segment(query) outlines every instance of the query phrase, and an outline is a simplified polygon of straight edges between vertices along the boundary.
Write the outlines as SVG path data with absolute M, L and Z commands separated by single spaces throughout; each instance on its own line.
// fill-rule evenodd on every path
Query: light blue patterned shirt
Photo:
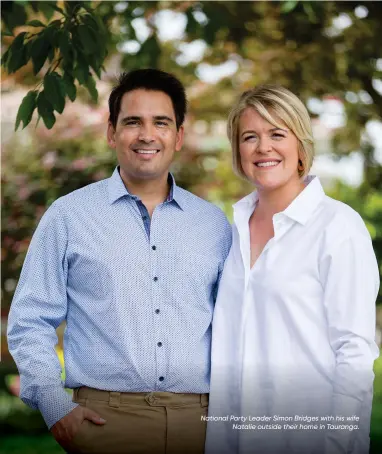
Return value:
M 149 230 L 137 197 L 128 193 L 116 168 L 111 178 L 87 186 L 58 199 L 45 213 L 32 239 L 11 308 L 8 323 L 8 346 L 21 374 L 21 399 L 33 408 L 39 408 L 49 428 L 75 407 L 61 382 L 61 368 L 55 350 L 57 340 L 56 329 L 64 319 L 67 323 L 64 338 L 66 378 L 65 386 L 69 388 L 84 386 L 113 391 L 141 392 L 160 391 L 191 393 L 209 392 L 211 321 L 217 286 L 231 242 L 231 228 L 221 209 L 176 186 L 174 179 L 169 199 L 155 208 Z

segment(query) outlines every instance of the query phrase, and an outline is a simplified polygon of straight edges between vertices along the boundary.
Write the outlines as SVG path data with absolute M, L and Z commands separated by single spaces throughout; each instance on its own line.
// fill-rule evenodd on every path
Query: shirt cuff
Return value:
M 47 390 L 41 390 L 39 394 L 38 403 L 38 407 L 49 429 L 58 421 L 69 413 L 79 405 L 73 402 L 72 401 L 71 395 L 67 393 L 63 387 L 60 387 Z

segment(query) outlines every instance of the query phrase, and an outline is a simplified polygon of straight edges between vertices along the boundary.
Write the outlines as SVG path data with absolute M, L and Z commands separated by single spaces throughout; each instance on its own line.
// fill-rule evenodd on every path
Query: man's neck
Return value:
M 168 181 L 168 174 L 166 174 L 157 179 L 151 180 L 138 179 L 136 180 L 125 175 L 122 169 L 120 169 L 120 175 L 129 194 L 139 197 L 143 204 L 145 205 L 151 216 L 156 206 L 164 202 L 168 196 L 170 188 Z

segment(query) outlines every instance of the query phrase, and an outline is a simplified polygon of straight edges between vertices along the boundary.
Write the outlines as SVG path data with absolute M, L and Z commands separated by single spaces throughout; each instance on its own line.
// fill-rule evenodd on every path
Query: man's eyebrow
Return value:
M 165 120 L 169 122 L 174 123 L 174 120 L 171 118 L 165 115 L 157 115 L 159 116 L 154 116 L 154 119 L 157 120 Z
M 129 121 L 140 121 L 142 117 L 138 116 L 127 116 L 122 118 L 121 118 L 120 122 L 123 123 L 125 123 Z M 174 120 L 171 118 L 165 115 L 157 115 L 152 118 L 157 121 L 160 120 L 165 120 L 169 122 L 174 123 Z
M 276 127 L 275 128 L 271 128 L 269 131 L 269 132 L 273 132 L 278 131 L 276 130 L 282 131 L 287 133 L 289 131 L 287 130 L 282 128 Z M 253 133 L 257 134 L 256 131 L 252 130 L 246 130 L 241 133 L 242 137 L 245 134 L 249 133 Z
M 142 118 L 138 116 L 127 116 L 122 118 L 121 118 L 120 122 L 123 123 L 127 122 L 128 121 L 138 121 Z

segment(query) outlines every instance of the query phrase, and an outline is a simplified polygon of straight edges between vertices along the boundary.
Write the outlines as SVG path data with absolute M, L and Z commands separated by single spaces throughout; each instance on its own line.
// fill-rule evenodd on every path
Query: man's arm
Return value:
M 32 408 L 40 410 L 48 427 L 58 442 L 66 449 L 70 449 L 70 442 L 85 418 L 96 424 L 106 423 L 97 413 L 74 403 L 64 389 L 61 379 L 61 367 L 55 349 L 57 342 L 56 328 L 66 318 L 67 308 L 67 296 L 66 289 L 68 265 L 66 258 L 68 235 L 64 219 L 56 202 L 48 210 L 43 217 L 33 237 L 26 258 L 12 304 L 8 321 L 8 347 L 19 369 L 21 386 L 20 395 L 21 399 Z
M 225 215 L 222 212 L 223 220 L 223 233 L 222 238 L 220 244 L 222 255 L 222 259 L 219 265 L 218 275 L 216 282 L 214 286 L 213 295 L 213 300 L 215 304 L 216 300 L 225 262 L 231 247 L 232 241 L 232 227 Z
M 11 307 L 8 322 L 8 347 L 19 369 L 21 386 L 20 393 L 21 399 L 32 408 L 40 410 L 49 428 L 77 406 L 65 391 L 61 379 L 61 367 L 55 349 L 57 342 L 56 329 L 66 316 L 67 308 L 66 286 L 67 272 L 66 250 L 67 246 L 67 228 L 56 202 L 48 210 L 43 217 L 33 237 L 25 260 L 20 278 Z

